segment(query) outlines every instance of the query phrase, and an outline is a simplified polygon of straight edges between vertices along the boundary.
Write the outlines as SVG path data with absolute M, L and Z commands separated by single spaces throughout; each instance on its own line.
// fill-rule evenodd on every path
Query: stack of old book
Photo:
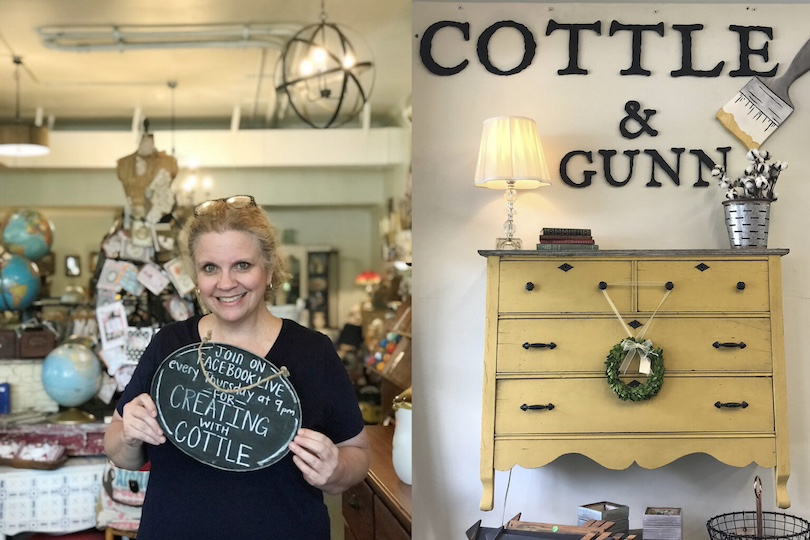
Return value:
M 573 228 L 542 228 L 537 246 L 537 250 L 555 250 L 560 251 L 583 250 L 598 250 L 598 246 L 595 242 L 591 234 L 591 229 Z

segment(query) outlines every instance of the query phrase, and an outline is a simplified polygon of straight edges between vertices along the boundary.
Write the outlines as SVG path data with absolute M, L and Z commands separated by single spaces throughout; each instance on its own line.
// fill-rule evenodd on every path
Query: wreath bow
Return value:
M 622 347 L 626 354 L 621 364 L 619 369 L 622 374 L 625 374 L 637 352 L 640 357 L 639 372 L 648 375 L 651 373 L 651 364 L 650 355 L 657 356 L 659 355 L 652 349 L 653 345 L 649 339 L 643 342 L 639 342 L 632 339 L 626 339 L 621 342 Z

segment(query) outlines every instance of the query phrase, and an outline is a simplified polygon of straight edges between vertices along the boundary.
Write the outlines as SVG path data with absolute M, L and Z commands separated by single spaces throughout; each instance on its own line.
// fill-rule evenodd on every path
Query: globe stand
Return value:
M 74 407 L 72 407 L 63 411 L 49 415 L 46 417 L 47 423 L 69 425 L 73 425 L 96 422 L 96 417 L 90 413 L 86 412 Z

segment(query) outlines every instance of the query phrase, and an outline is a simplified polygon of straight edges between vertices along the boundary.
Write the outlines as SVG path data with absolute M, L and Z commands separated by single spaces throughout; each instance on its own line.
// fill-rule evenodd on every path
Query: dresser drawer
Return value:
M 536 379 L 517 379 L 499 380 L 496 384 L 495 431 L 497 435 L 521 434 L 575 433 L 738 432 L 774 432 L 772 381 L 769 377 L 669 377 L 665 379 L 659 394 L 649 400 L 638 402 L 621 401 L 610 389 L 604 378 Z M 552 410 L 521 410 L 523 405 L 554 405 Z M 715 407 L 716 403 L 748 403 L 746 408 Z
M 347 528 L 351 530 L 353 535 L 356 540 L 372 540 L 375 538 L 374 533 L 374 496 L 372 491 L 366 482 L 361 482 L 343 493 L 342 498 L 342 510 L 345 523 Z
M 656 317 L 646 335 L 655 346 L 663 349 L 665 368 L 670 371 L 755 372 L 769 373 L 773 370 L 771 339 L 771 320 L 764 318 L 672 318 Z
M 502 373 L 515 372 L 523 373 L 540 372 L 599 372 L 605 369 L 605 359 L 611 347 L 626 337 L 617 319 L 614 317 L 598 319 L 508 319 L 499 321 L 497 353 L 497 371 Z
M 627 261 L 584 261 L 577 259 L 566 260 L 561 258 L 541 261 L 505 261 L 500 263 L 499 302 L 498 310 L 502 313 L 514 312 L 597 313 L 611 313 L 611 308 L 598 286 L 601 281 L 609 283 L 629 283 L 631 276 L 631 263 Z M 623 312 L 632 309 L 632 288 L 624 285 L 611 292 L 611 299 L 619 310 Z
M 374 497 L 374 511 L 375 533 L 374 540 L 410 540 L 411 536 L 403 527 L 393 514 L 378 497 Z
M 689 260 L 685 261 L 638 261 L 638 282 L 662 283 L 673 282 L 674 288 L 661 308 L 661 312 L 685 311 L 702 312 L 765 312 L 769 310 L 769 294 L 768 263 L 764 261 L 714 261 Z M 638 311 L 654 311 L 662 299 L 663 288 L 645 286 L 638 289 Z
M 502 373 L 554 373 L 599 372 L 605 369 L 604 362 L 611 348 L 627 337 L 616 318 L 586 319 L 507 319 L 499 321 L 497 355 L 497 372 Z M 770 372 L 772 368 L 770 330 L 770 320 L 762 318 L 672 318 L 656 317 L 645 335 L 655 346 L 663 349 L 665 366 L 668 371 L 743 371 Z M 635 319 L 642 324 L 647 322 L 647 317 Z

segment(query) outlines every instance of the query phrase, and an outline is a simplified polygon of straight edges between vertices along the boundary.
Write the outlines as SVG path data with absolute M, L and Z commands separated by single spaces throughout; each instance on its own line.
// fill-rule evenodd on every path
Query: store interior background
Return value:
M 301 122 L 274 89 L 274 72 L 282 47 L 258 45 L 274 38 L 262 33 L 270 25 L 288 37 L 303 26 L 319 22 L 322 2 L 172 2 L 146 0 L 124 4 L 79 0 L 65 2 L 4 0 L 0 59 L 0 101 L 4 118 L 14 117 L 15 99 L 13 55 L 22 57 L 20 102 L 22 118 L 31 124 L 39 107 L 46 123 L 51 122 L 49 156 L 30 158 L 0 158 L 0 213 L 4 216 L 13 208 L 35 208 L 54 224 L 55 271 L 49 293 L 57 297 L 68 285 L 86 286 L 90 274 L 90 254 L 99 251 L 102 239 L 125 204 L 124 192 L 115 172 L 116 160 L 136 151 L 144 118 L 149 120 L 157 149 L 175 155 L 181 168 L 172 186 L 179 191 L 190 174 L 199 178 L 193 201 L 249 193 L 267 210 L 280 235 L 287 229 L 298 245 L 332 247 L 339 253 L 339 317 L 329 325 L 339 329 L 351 307 L 364 300 L 364 289 L 354 284 L 355 275 L 368 269 L 381 272 L 384 262 L 379 223 L 406 194 L 410 164 L 410 1 L 396 0 L 383 5 L 367 0 L 338 0 L 322 3 L 329 22 L 345 25 L 362 37 L 373 54 L 376 72 L 367 118 L 358 117 L 338 129 L 314 129 Z M 38 30 L 59 27 L 78 29 L 91 25 L 99 32 L 117 25 L 124 31 L 141 26 L 182 25 L 181 31 L 247 27 L 257 32 L 250 46 L 180 48 L 165 43 L 153 48 L 83 52 L 65 51 L 45 46 Z M 64 273 L 64 256 L 79 255 L 83 274 L 72 278 Z M 211 189 L 202 189 L 203 178 L 211 178 Z
M 733 469 L 704 454 L 688 456 L 654 471 L 634 466 L 622 471 L 610 471 L 579 455 L 566 455 L 539 469 L 495 473 L 495 508 L 489 512 L 479 511 L 482 392 L 487 264 L 477 250 L 493 250 L 507 214 L 502 192 L 476 188 L 473 184 L 484 119 L 502 115 L 527 116 L 536 120 L 552 177 L 550 187 L 518 192 L 516 234 L 532 249 L 542 227 L 589 227 L 601 249 L 728 249 L 721 202 L 724 195 L 716 184 L 694 189 L 694 162 L 683 160 L 684 181 L 676 187 L 663 175 L 661 188 L 648 188 L 649 164 L 638 160 L 634 177 L 625 187 L 610 187 L 603 178 L 598 149 L 628 149 L 656 148 L 671 161 L 670 147 L 711 149 L 730 145 L 729 172 L 738 175 L 746 164 L 744 147 L 715 120 L 714 115 L 750 78 L 726 75 L 739 64 L 736 38 L 728 31 L 728 24 L 774 26 L 768 66 L 780 62 L 780 74 L 808 38 L 808 3 L 677 3 L 415 2 L 414 9 L 414 264 L 420 271 L 414 274 L 414 380 L 414 538 L 457 538 L 477 521 L 494 528 L 521 512 L 523 521 L 576 524 L 578 506 L 605 500 L 630 506 L 630 528 L 639 528 L 647 506 L 670 506 L 683 508 L 683 539 L 707 539 L 706 520 L 721 513 L 754 509 L 753 479 L 758 474 L 764 483 L 763 510 L 775 510 L 772 470 L 751 466 Z M 810 245 L 807 240 L 805 203 L 810 193 L 807 132 L 810 121 L 810 78 L 804 76 L 790 88 L 796 111 L 765 145 L 775 157 L 790 163 L 776 188 L 781 197 L 772 206 L 769 247 L 791 249 L 782 260 L 782 274 L 791 471 L 787 486 L 792 505 L 786 513 L 810 519 L 808 440 L 808 350 Z M 533 63 L 520 74 L 499 77 L 485 70 L 476 56 L 477 41 L 483 30 L 499 21 L 516 21 L 530 28 L 538 45 Z M 654 73 L 649 77 L 622 77 L 617 73 L 630 65 L 630 35 L 607 35 L 612 20 L 633 24 L 665 23 L 665 37 L 646 35 L 642 63 Z M 672 78 L 669 73 L 681 65 L 681 40 L 672 23 L 706 25 L 694 41 L 695 65 L 704 70 L 726 60 L 723 76 L 714 79 Z M 429 73 L 419 61 L 419 37 L 437 21 L 470 22 L 469 42 L 455 28 L 439 33 L 433 45 L 434 57 L 447 67 L 470 61 L 458 75 L 442 77 Z M 568 63 L 568 32 L 545 33 L 549 19 L 574 23 L 602 22 L 602 36 L 583 31 L 579 64 L 591 72 L 586 76 L 557 76 Z M 594 151 L 593 186 L 575 189 L 562 183 L 558 169 L 563 155 L 576 149 Z M 618 132 L 628 99 L 658 111 L 651 121 L 660 135 L 625 139 Z M 518 32 L 504 31 L 493 38 L 492 59 L 501 66 L 515 66 L 524 51 Z M 575 160 L 571 170 L 579 179 L 586 163 Z
M 14 56 L 21 56 L 20 97 L 22 120 L 32 123 L 39 107 L 46 125 L 50 124 L 50 155 L 32 158 L 0 158 L 0 219 L 15 209 L 28 208 L 41 212 L 54 226 L 54 272 L 49 284 L 49 296 L 59 298 L 69 286 L 87 287 L 92 274 L 91 255 L 100 251 L 102 240 L 122 212 L 125 201 L 124 190 L 116 175 L 116 161 L 136 151 L 146 117 L 157 149 L 176 155 L 180 170 L 172 185 L 179 191 L 190 174 L 198 176 L 197 188 L 190 195 L 180 194 L 183 203 L 250 193 L 267 212 L 279 233 L 299 246 L 328 247 L 337 253 L 336 309 L 328 325 L 335 337 L 353 309 L 367 299 L 367 292 L 354 281 L 359 273 L 371 270 L 383 275 L 392 263 L 385 254 L 380 227 L 409 195 L 411 158 L 410 115 L 411 73 L 410 46 L 411 0 L 308 0 L 303 2 L 235 0 L 210 2 L 143 0 L 116 4 L 99 0 L 3 0 L 0 10 L 0 117 L 11 120 L 15 113 Z M 227 25 L 238 33 L 244 24 L 261 31 L 271 24 L 288 38 L 303 26 L 319 23 L 322 5 L 330 22 L 346 26 L 366 41 L 375 65 L 375 80 L 366 112 L 341 127 L 317 130 L 301 122 L 275 91 L 274 72 L 282 46 L 175 47 L 167 44 L 154 48 L 99 52 L 71 52 L 45 47 L 38 34 L 40 27 L 95 27 L 112 31 L 115 24 L 121 27 L 179 25 L 193 32 Z M 333 524 L 333 538 L 343 538 L 340 497 L 327 497 Z M 65 256 L 79 256 L 82 275 L 73 278 L 65 273 Z M 211 189 L 202 188 L 202 178 L 211 178 Z

